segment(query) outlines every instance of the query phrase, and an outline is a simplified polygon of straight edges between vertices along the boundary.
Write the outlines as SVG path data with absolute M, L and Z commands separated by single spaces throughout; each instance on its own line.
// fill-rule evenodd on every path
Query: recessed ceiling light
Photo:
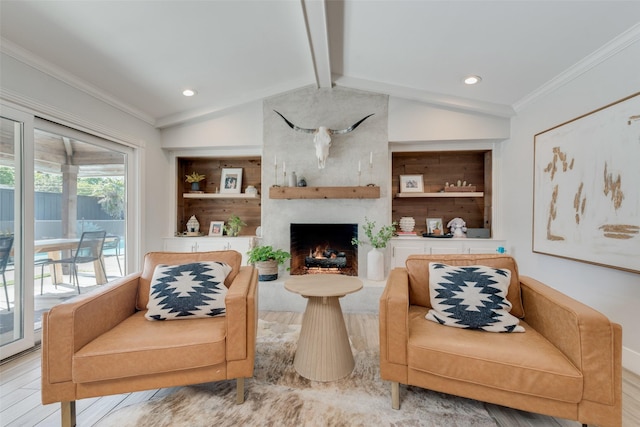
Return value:
M 465 84 L 470 85 L 474 85 L 480 83 L 482 80 L 483 79 L 479 76 L 475 75 L 470 75 L 466 77 L 465 77 L 463 81 Z
M 187 89 L 182 92 L 182 93 L 184 96 L 189 97 L 196 95 L 196 91 L 191 89 Z

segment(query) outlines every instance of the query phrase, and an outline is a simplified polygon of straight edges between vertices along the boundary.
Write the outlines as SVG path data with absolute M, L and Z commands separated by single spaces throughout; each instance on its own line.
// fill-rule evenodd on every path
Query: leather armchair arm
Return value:
M 72 362 L 73 354 L 89 342 L 133 314 L 137 295 L 139 274 L 132 274 L 106 285 L 94 293 L 79 296 L 69 301 L 57 305 L 43 315 L 42 339 L 43 389 L 43 402 L 47 403 L 50 389 L 47 385 L 68 382 L 72 381 Z
M 256 321 L 255 316 L 257 308 L 257 277 L 254 273 L 254 266 L 245 266 L 240 268 L 239 272 L 230 286 L 225 299 L 226 307 L 227 335 L 228 333 L 227 348 L 227 361 L 240 360 L 246 359 L 249 351 L 248 332 L 249 327 L 255 328 Z
M 530 277 L 520 276 L 521 288 L 525 317 L 525 321 L 563 352 L 567 357 L 584 374 L 584 399 L 612 405 L 620 391 L 616 383 L 616 370 L 621 368 L 621 342 L 618 338 L 621 334 L 621 327 L 611 322 L 601 313 Z
M 408 319 L 409 305 L 409 280 L 406 268 L 395 268 L 390 273 L 384 290 L 380 298 L 379 303 L 380 341 L 380 350 L 381 364 L 388 363 L 407 366 Z

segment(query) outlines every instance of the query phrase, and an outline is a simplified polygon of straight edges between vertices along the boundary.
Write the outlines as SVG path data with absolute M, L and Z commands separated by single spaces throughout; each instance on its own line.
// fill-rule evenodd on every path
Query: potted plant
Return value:
M 371 221 L 365 216 L 365 225 L 362 227 L 369 241 L 353 238 L 351 243 L 355 246 L 363 244 L 370 244 L 373 248 L 367 253 L 367 276 L 369 280 L 384 280 L 384 253 L 379 250 L 386 247 L 387 243 L 395 235 L 397 222 L 393 221 L 391 225 L 382 226 L 376 233 L 374 230 L 376 225 L 375 221 Z
M 268 245 L 256 246 L 246 253 L 249 255 L 248 262 L 255 265 L 258 270 L 260 281 L 269 281 L 276 280 L 278 276 L 278 266 L 291 257 L 291 254 L 281 249 L 274 250 L 272 246 Z
M 234 214 L 227 221 L 224 228 L 228 236 L 234 237 L 238 236 L 242 228 L 248 224 L 244 223 L 238 216 Z
M 191 183 L 191 190 L 194 191 L 199 191 L 200 189 L 200 181 L 204 180 L 205 179 L 205 175 L 200 174 L 194 171 L 191 175 L 186 175 L 186 182 Z

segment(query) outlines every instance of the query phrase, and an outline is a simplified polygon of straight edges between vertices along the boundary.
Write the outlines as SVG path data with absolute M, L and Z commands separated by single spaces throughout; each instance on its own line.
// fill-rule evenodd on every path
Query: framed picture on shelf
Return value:
M 420 193 L 424 192 L 423 181 L 423 175 L 400 175 L 400 193 L 415 192 Z
M 442 218 L 427 218 L 426 221 L 426 226 L 427 232 L 428 234 L 437 235 L 441 235 L 446 234 L 444 229 L 443 228 L 443 222 Z
M 209 236 L 215 236 L 213 237 L 221 236 L 223 235 L 224 223 L 224 221 L 211 221 L 210 223 L 209 232 Z
M 238 194 L 241 193 L 242 183 L 242 168 L 223 168 L 221 176 L 221 186 L 220 193 L 234 193 Z

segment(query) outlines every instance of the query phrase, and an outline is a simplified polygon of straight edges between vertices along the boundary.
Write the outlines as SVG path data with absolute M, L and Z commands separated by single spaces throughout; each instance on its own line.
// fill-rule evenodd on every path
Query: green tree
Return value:
M 16 186 L 15 185 L 15 175 L 14 168 L 5 166 L 0 166 L 0 185 L 12 187 Z
M 125 191 L 124 180 L 121 178 L 100 178 L 100 182 L 96 183 L 94 192 L 91 196 L 99 197 L 98 203 L 100 204 L 103 210 L 113 218 L 120 219 L 124 219 Z

